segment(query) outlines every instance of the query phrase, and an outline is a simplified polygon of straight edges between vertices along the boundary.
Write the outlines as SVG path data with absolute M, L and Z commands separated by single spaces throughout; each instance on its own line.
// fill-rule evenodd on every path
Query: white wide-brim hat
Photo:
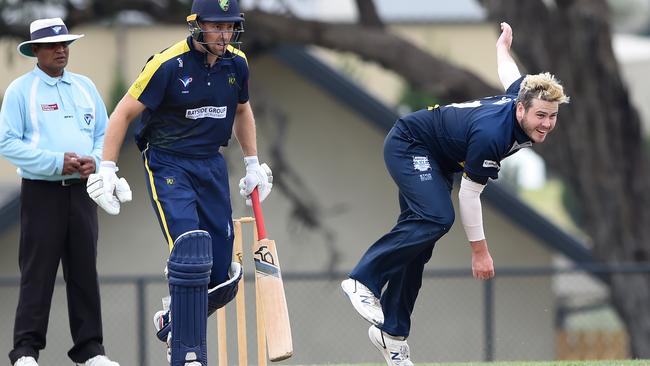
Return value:
M 40 19 L 33 21 L 30 25 L 30 40 L 20 43 L 17 48 L 19 53 L 27 57 L 35 57 L 30 46 L 33 44 L 46 43 L 71 42 L 84 36 L 83 34 L 80 35 L 68 34 L 68 29 L 61 18 L 49 18 L 47 19 Z

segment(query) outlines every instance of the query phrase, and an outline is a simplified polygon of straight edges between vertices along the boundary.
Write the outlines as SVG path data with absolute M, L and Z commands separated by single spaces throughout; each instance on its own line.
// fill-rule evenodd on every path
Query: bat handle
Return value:
M 251 192 L 251 196 L 252 206 L 255 218 L 258 234 L 258 240 L 267 239 L 267 236 L 264 223 L 264 219 L 259 198 L 259 194 L 258 187 L 255 187 L 253 191 Z

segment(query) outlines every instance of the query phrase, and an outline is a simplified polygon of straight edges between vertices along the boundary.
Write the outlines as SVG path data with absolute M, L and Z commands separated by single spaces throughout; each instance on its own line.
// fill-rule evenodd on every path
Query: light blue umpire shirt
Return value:
M 60 180 L 80 177 L 78 173 L 64 176 L 62 172 L 65 152 L 73 152 L 80 156 L 91 156 L 95 159 L 96 167 L 100 165 L 104 135 L 108 119 L 106 108 L 93 82 L 85 76 L 65 71 L 61 77 L 50 77 L 37 66 L 32 71 L 14 80 L 8 87 L 4 95 L 0 115 L 0 154 L 16 166 L 19 175 L 23 178 L 41 180 Z

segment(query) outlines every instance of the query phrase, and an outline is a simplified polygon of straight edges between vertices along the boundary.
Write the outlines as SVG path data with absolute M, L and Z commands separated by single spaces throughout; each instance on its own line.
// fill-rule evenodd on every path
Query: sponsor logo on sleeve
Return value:
M 483 163 L 483 167 L 488 168 L 494 168 L 498 170 L 500 169 L 500 167 L 499 163 L 491 160 L 484 160 Z
M 54 111 L 59 109 L 57 103 L 53 103 L 55 104 L 41 104 L 41 107 L 42 111 Z
M 200 108 L 190 109 L 186 110 L 186 118 L 194 120 L 204 118 L 209 118 L 222 119 L 226 118 L 227 112 L 227 106 L 221 106 L 219 107 L 213 106 L 198 107 Z

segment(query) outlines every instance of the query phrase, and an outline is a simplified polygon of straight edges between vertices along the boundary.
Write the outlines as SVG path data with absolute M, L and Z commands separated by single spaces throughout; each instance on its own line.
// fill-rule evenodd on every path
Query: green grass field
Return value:
M 485 363 L 481 362 L 469 363 L 416 363 L 416 366 L 650 366 L 650 360 L 645 360 L 629 361 L 561 361 L 539 362 L 489 362 Z M 375 364 L 333 364 L 327 366 L 385 366 L 385 363 L 377 363 Z

